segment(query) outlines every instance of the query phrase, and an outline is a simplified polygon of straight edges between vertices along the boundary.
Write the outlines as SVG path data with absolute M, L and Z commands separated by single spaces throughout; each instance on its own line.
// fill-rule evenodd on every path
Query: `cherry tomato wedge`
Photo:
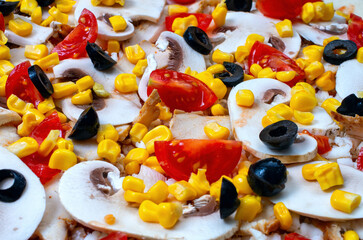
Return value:
M 348 37 L 348 39 L 356 43 L 358 49 L 363 46 L 363 19 L 360 17 L 354 14 L 351 14 L 350 17 L 347 33 Z
M 308 131 L 307 130 L 303 130 L 302 133 L 307 134 L 314 138 L 317 142 L 318 146 L 317 145 L 318 150 L 318 154 L 324 154 L 328 152 L 332 149 L 329 143 L 329 138 L 325 136 L 319 135 L 314 135 L 312 134 Z
M 252 46 L 248 60 L 248 70 L 251 65 L 256 63 L 260 65 L 264 68 L 269 67 L 275 72 L 282 71 L 294 71 L 297 73 L 294 79 L 285 83 L 291 87 L 295 85 L 297 82 L 301 81 L 305 78 L 305 74 L 303 70 L 295 63 L 295 61 L 290 58 L 283 53 L 276 49 L 272 47 L 262 43 L 258 41 Z
M 126 234 L 121 232 L 113 232 L 111 233 L 107 236 L 99 240 L 127 240 L 128 238 Z
M 3 14 L 0 12 L 0 30 L 4 32 L 5 30 L 5 23 Z
M 147 91 L 149 96 L 153 90 L 157 89 L 161 99 L 171 110 L 178 109 L 188 112 L 195 111 L 202 111 L 212 106 L 214 102 L 218 99 L 211 89 L 205 84 L 199 80 L 189 75 L 177 72 L 172 70 L 159 69 L 153 71 L 150 76 Z
M 37 89 L 32 82 L 30 78 L 28 73 L 28 69 L 31 65 L 29 61 L 25 61 L 17 65 L 10 73 L 6 82 L 5 89 L 7 99 L 13 94 L 25 101 L 34 104 L 36 107 L 43 99 L 43 98 Z
M 188 180 L 191 174 L 197 172 L 198 167 L 207 169 L 206 176 L 210 183 L 217 181 L 222 175 L 229 175 L 236 166 L 240 159 L 242 148 L 242 143 L 237 141 L 229 140 L 208 140 L 189 139 L 185 140 L 159 141 L 155 141 L 155 154 L 161 166 L 167 175 L 177 180 Z
M 178 13 L 170 16 L 167 16 L 165 19 L 165 26 L 168 31 L 172 31 L 172 25 L 175 19 L 178 18 L 182 18 L 187 17 L 191 15 L 194 15 L 197 19 L 198 23 L 198 27 L 205 31 L 206 31 L 210 24 L 212 20 L 212 16 L 207 14 L 197 13 Z
M 38 143 L 40 145 L 43 141 L 48 135 L 51 130 L 60 130 L 61 132 L 62 137 L 64 137 L 65 133 L 63 130 L 63 128 L 57 113 L 55 112 L 54 112 L 47 117 L 36 127 L 34 129 L 30 134 L 29 137 L 31 137 L 35 139 Z
M 56 45 L 52 51 L 52 53 L 57 52 L 60 60 L 71 58 L 77 58 L 85 55 L 87 42 L 94 43 L 97 38 L 98 30 L 97 20 L 94 14 L 90 11 L 84 8 L 78 21 L 78 24 L 66 37 L 63 41 Z
M 363 171 L 363 147 L 360 148 L 362 149 L 360 149 L 358 157 L 356 161 L 357 165 L 357 169 L 361 171 Z
M 299 234 L 295 233 L 290 233 L 286 235 L 285 236 L 284 240 L 311 240 L 307 238 L 306 238 Z

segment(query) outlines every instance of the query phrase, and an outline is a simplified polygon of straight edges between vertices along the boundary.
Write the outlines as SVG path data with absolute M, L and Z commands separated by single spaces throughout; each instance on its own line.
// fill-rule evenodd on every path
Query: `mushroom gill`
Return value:
M 112 171 L 113 170 L 104 167 L 100 167 L 93 170 L 90 174 L 90 179 L 95 188 L 97 189 L 106 195 L 110 195 L 114 194 L 114 192 L 112 186 L 110 182 L 107 178 L 108 173 Z
M 166 38 L 169 43 L 168 46 L 169 51 L 170 49 L 170 53 L 168 59 L 168 64 L 166 69 L 168 69 L 176 71 L 181 67 L 181 65 L 183 57 L 183 52 L 181 47 L 177 41 L 169 37 Z

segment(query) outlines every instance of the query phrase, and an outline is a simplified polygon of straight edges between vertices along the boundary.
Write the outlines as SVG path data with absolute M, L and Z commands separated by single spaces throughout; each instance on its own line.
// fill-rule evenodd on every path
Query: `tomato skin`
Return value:
M 155 154 L 161 166 L 167 175 L 177 180 L 188 180 L 192 172 L 197 173 L 196 165 L 207 168 L 206 177 L 210 183 L 217 181 L 222 175 L 229 175 L 236 166 L 240 159 L 242 148 L 242 143 L 237 141 L 229 140 L 211 140 L 189 139 L 184 140 L 160 141 L 155 141 Z
M 187 112 L 196 111 L 202 111 L 212 106 L 214 102 L 218 99 L 212 90 L 205 84 L 199 80 L 189 75 L 170 70 L 158 69 L 153 71 L 150 75 L 147 92 L 149 96 L 153 90 L 157 89 L 161 99 L 171 110 L 178 109 L 183 110 Z
M 362 149 L 360 149 L 358 157 L 356 161 L 357 165 L 357 169 L 361 171 L 363 171 L 363 147 L 360 148 Z
M 184 5 L 189 4 L 191 4 L 197 1 L 195 0 L 173 0 L 174 3 Z
M 285 236 L 284 240 L 311 240 L 307 238 L 306 238 L 299 234 L 295 233 L 290 233 L 286 235 Z
M 111 233 L 107 236 L 99 240 L 127 240 L 128 238 L 126 234 L 121 232 L 113 232 Z
M 294 79 L 290 81 L 285 83 L 291 87 L 292 87 L 298 82 L 304 80 L 305 76 L 304 72 L 295 62 L 295 61 L 290 58 L 283 53 L 276 49 L 272 47 L 262 43 L 257 40 L 253 46 L 252 46 L 248 60 L 248 69 L 250 69 L 251 65 L 257 63 L 263 68 L 270 67 L 274 72 L 283 71 L 294 71 L 297 73 Z
M 192 15 L 196 16 L 198 23 L 198 27 L 205 31 L 206 31 L 210 24 L 212 20 L 212 16 L 207 14 L 197 13 L 178 13 L 170 16 L 167 16 L 165 19 L 165 26 L 168 31 L 172 31 L 172 25 L 175 19 L 178 18 L 183 18 Z
M 307 134 L 312 137 L 317 141 L 318 147 L 317 145 L 318 150 L 317 150 L 319 155 L 324 154 L 328 152 L 332 149 L 329 143 L 329 138 L 325 136 L 321 135 L 314 135 L 309 132 L 310 131 L 304 130 L 303 129 L 302 133 Z
M 348 39 L 356 43 L 358 49 L 361 47 L 363 47 L 363 22 L 362 18 L 354 14 L 351 14 L 350 17 L 347 33 L 348 37 Z
M 57 52 L 60 60 L 71 58 L 76 58 L 80 57 L 85 56 L 86 50 L 87 41 L 91 43 L 95 42 L 97 38 L 98 30 L 97 20 L 94 14 L 90 11 L 84 8 L 78 21 L 78 24 L 66 37 L 63 41 L 56 45 L 52 51 L 52 53 Z
M 0 30 L 4 32 L 5 30 L 5 23 L 3 14 L 0 12 Z
M 40 102 L 44 100 L 39 92 L 32 82 L 30 78 L 28 73 L 28 69 L 31 65 L 29 61 L 26 61 L 19 64 L 13 69 L 9 75 L 5 86 L 6 98 L 9 98 L 13 94 L 25 101 L 34 104 L 36 107 Z

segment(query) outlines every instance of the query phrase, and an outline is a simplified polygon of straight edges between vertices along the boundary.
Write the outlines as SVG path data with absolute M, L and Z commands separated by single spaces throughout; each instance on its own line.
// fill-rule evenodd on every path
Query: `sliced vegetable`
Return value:
M 290 233 L 286 235 L 285 236 L 284 240 L 311 240 L 307 238 L 306 238 L 299 234 L 295 233 Z
M 290 147 L 294 142 L 296 138 L 298 130 L 298 126 L 293 122 L 289 120 L 282 120 L 267 126 L 260 132 L 259 137 L 262 142 L 271 149 L 280 150 L 286 149 Z
M 96 69 L 100 71 L 106 70 L 114 66 L 117 62 L 110 57 L 107 53 L 100 48 L 97 44 L 93 43 L 87 42 L 86 50 L 88 55 L 90 58 L 95 68 Z
M 113 232 L 111 233 L 107 236 L 99 240 L 126 240 L 128 239 L 127 234 L 120 232 Z
M 323 56 L 324 60 L 330 63 L 335 65 L 339 65 L 345 61 L 355 58 L 357 54 L 358 49 L 356 43 L 350 40 L 335 40 L 330 42 L 326 45 L 324 49 Z M 345 52 L 341 54 L 337 53 L 337 50 L 345 50 Z
M 204 31 L 206 31 L 210 24 L 212 20 L 212 16 L 207 14 L 197 13 L 179 13 L 167 17 L 165 18 L 165 22 L 166 30 L 168 31 L 172 31 L 172 25 L 175 19 L 178 18 L 183 18 L 193 15 L 197 18 L 198 24 L 198 26 L 196 26 Z
M 174 0 L 172 1 L 178 4 L 191 4 L 197 1 L 195 0 Z
M 349 41 L 350 40 L 356 43 L 358 49 L 361 47 L 363 47 L 363 19 L 359 16 L 356 15 L 352 13 L 350 16 L 348 28 L 347 33 Z
M 16 2 L 10 1 L 1 0 L 0 3 L 0 12 L 5 16 L 7 16 L 15 10 L 19 3 L 19 1 L 14 1 Z
M 240 200 L 238 199 L 238 195 L 237 190 L 233 183 L 228 180 L 225 178 L 222 179 L 220 198 L 220 217 L 221 219 L 225 219 L 236 211 L 240 204 Z
M 362 149 L 360 149 L 358 157 L 356 161 L 357 167 L 358 170 L 363 171 L 363 147 L 360 148 Z
M 34 85 L 42 96 L 44 99 L 49 98 L 54 92 L 53 86 L 49 79 L 42 69 L 37 65 L 33 65 L 28 68 L 28 73 L 31 80 Z
M 51 130 L 60 130 L 61 132 L 61 136 L 64 137 L 65 135 L 65 131 L 64 133 L 63 127 L 58 116 L 57 112 L 54 112 L 47 117 L 36 127 L 34 129 L 29 136 L 33 138 L 38 142 L 39 146 L 48 135 Z
M 78 120 L 74 126 L 69 136 L 69 138 L 76 140 L 84 140 L 89 139 L 96 135 L 98 131 L 99 125 L 100 127 L 99 120 L 97 113 L 92 106 L 84 110 L 80 116 Z
M 37 0 L 39 6 L 44 7 L 48 6 L 54 2 L 54 0 Z
M 353 93 L 343 99 L 340 106 L 336 109 L 338 113 L 343 114 L 341 115 L 346 115 L 354 117 L 356 115 L 363 116 L 363 99 L 361 98 L 359 98 Z
M 207 55 L 212 51 L 213 47 L 210 41 L 208 35 L 201 29 L 197 27 L 191 26 L 184 32 L 183 38 L 191 48 L 200 53 L 204 55 Z
M 302 133 L 307 134 L 313 137 L 317 142 L 318 146 L 317 145 L 318 150 L 318 154 L 324 154 L 328 152 L 332 149 L 329 143 L 329 138 L 325 136 L 321 135 L 314 135 L 312 134 L 308 131 L 307 130 L 303 130 Z
M 225 2 L 227 6 L 227 9 L 233 11 L 237 11 L 250 12 L 252 7 L 252 0 L 226 0 Z
M 218 76 L 227 87 L 233 87 L 240 83 L 244 80 L 244 72 L 242 67 L 241 66 L 234 63 L 228 62 L 224 62 L 223 64 L 227 71 L 224 76 L 223 73 Z
M 5 30 L 5 22 L 3 14 L 0 12 L 0 30 L 4 32 Z
M 26 180 L 24 176 L 20 173 L 14 170 L 8 169 L 4 169 L 0 170 L 0 182 L 4 181 L 6 179 L 13 179 L 13 182 L 11 186 L 5 189 L 0 189 L 0 201 L 9 203 L 17 201 L 21 196 L 26 186 Z

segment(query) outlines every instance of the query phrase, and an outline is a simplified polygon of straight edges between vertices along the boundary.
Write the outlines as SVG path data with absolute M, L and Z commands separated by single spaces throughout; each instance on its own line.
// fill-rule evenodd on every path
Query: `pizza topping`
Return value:
M 183 36 L 184 40 L 188 43 L 188 45 L 196 51 L 204 55 L 207 55 L 212 51 L 213 47 L 211 43 L 207 34 L 201 29 L 197 27 L 191 26 L 189 27 L 188 27 Z
M 228 180 L 225 178 L 223 178 L 222 181 L 220 197 L 220 218 L 225 219 L 236 211 L 240 205 L 240 200 L 238 199 L 238 195 L 237 190 L 233 183 Z
M 0 11 L 4 16 L 8 16 L 10 14 L 15 10 L 19 3 L 18 1 L 9 2 L 7 1 L 1 1 L 0 4 Z
M 325 61 L 335 65 L 339 65 L 345 61 L 355 58 L 357 53 L 357 46 L 353 41 L 347 40 L 335 40 L 330 42 L 325 46 L 323 56 Z M 345 52 L 341 54 L 336 52 L 341 51 L 341 50 L 345 50 Z
M 90 174 L 90 179 L 93 184 L 98 190 L 102 192 L 106 195 L 110 195 L 114 194 L 114 191 L 112 186 L 108 178 L 107 177 L 108 173 L 112 171 L 111 169 L 107 169 L 103 167 L 101 168 L 97 168 L 93 170 Z
M 224 84 L 228 87 L 233 87 L 243 81 L 244 77 L 244 73 L 243 68 L 239 65 L 234 63 L 228 62 L 223 62 L 223 67 L 224 65 L 225 69 L 227 72 L 218 73 L 216 76 L 216 77 L 221 79 Z
M 204 216 L 210 215 L 211 214 L 216 211 L 217 205 L 216 199 L 210 195 L 206 194 L 196 199 L 192 200 L 192 202 L 186 205 L 183 205 L 183 217 Z
M 96 44 L 94 43 L 87 42 L 86 50 L 88 55 L 90 58 L 96 70 L 102 71 L 106 70 L 110 68 L 116 64 L 116 61 L 114 60 Z
M 50 97 L 54 92 L 53 86 L 52 85 L 49 79 L 42 69 L 37 65 L 33 65 L 28 68 L 28 73 L 30 78 L 32 82 L 44 99 L 46 99 Z
M 8 169 L 3 169 L 1 170 L 0 171 L 0 182 L 2 182 L 6 179 L 12 179 L 14 180 L 13 184 L 9 187 L 5 189 L 0 189 L 0 201 L 9 203 L 17 201 L 21 196 L 26 186 L 26 180 L 24 176 L 20 173 L 14 170 Z
M 90 107 L 83 111 L 78 120 L 74 126 L 69 136 L 69 138 L 76 140 L 85 140 L 91 138 L 97 134 L 99 126 L 99 121 L 98 116 L 96 112 L 93 107 Z
M 363 116 L 363 100 L 362 98 L 358 98 L 355 94 L 350 94 L 350 95 L 346 97 L 342 100 L 341 105 L 335 110 L 339 113 L 345 115 L 354 117 L 355 115 Z
M 270 148 L 280 150 L 288 148 L 292 145 L 295 140 L 297 136 L 298 127 L 294 122 L 287 120 L 282 120 L 270 125 L 266 127 L 260 132 L 259 136 L 260 140 Z
M 240 1 L 236 0 L 226 0 L 227 9 L 233 11 L 240 11 L 247 12 L 251 11 L 252 5 L 252 0 L 244 0 Z

